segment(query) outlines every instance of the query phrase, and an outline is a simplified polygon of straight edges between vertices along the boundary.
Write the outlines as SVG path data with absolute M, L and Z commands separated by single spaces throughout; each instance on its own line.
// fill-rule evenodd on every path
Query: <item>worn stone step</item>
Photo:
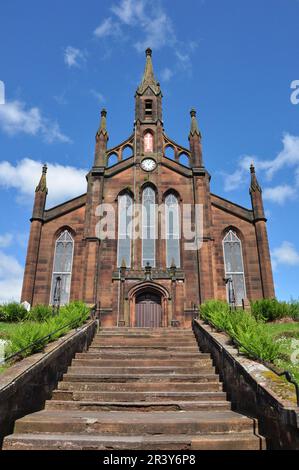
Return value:
M 163 334 L 174 333 L 176 334 L 182 332 L 193 332 L 192 328 L 185 328 L 163 327 L 131 327 L 127 326 L 129 327 L 112 327 L 100 328 L 99 332 L 113 332 L 118 333 L 122 332 L 126 333 L 128 332 L 133 334 L 136 333 L 153 333 L 151 334 L 159 333 Z
M 171 369 L 178 367 L 179 368 L 184 368 L 190 370 L 199 367 L 199 368 L 207 365 L 212 367 L 212 362 L 211 358 L 198 358 L 194 357 L 193 359 L 185 360 L 180 360 L 173 358 L 170 359 L 166 358 L 163 359 L 141 358 L 123 359 L 125 358 L 111 359 L 101 359 L 89 357 L 83 359 L 77 359 L 77 358 L 72 361 L 72 367 L 98 367 L 105 368 L 107 367 L 112 368 L 118 366 L 124 368 L 143 368 L 141 367 L 152 368 L 171 367 Z
M 187 353 L 163 351 L 159 352 L 153 351 L 147 351 L 142 354 L 142 358 L 144 359 L 165 360 L 163 359 L 172 360 L 176 360 L 185 361 L 194 360 L 211 359 L 210 354 L 197 352 L 198 353 Z M 130 359 L 140 359 L 140 351 L 135 351 L 131 352 L 125 351 L 112 350 L 100 352 L 92 352 L 89 350 L 88 352 L 76 353 L 75 359 L 97 359 L 110 360 L 115 359 L 119 360 L 121 359 L 125 360 Z
M 97 402 L 128 402 L 139 401 L 137 402 L 160 401 L 162 402 L 171 400 L 182 401 L 191 401 L 193 400 L 198 402 L 203 401 L 203 402 L 226 401 L 226 393 L 217 391 L 174 391 L 121 391 L 106 391 L 98 390 L 98 384 L 90 384 L 94 386 L 87 389 L 84 386 L 86 384 L 76 384 L 83 386 L 74 388 L 70 382 L 69 388 L 61 389 L 53 391 L 52 396 L 53 400 L 58 401 L 90 401 L 94 400 Z
M 159 434 L 188 434 L 237 432 L 239 433 L 253 431 L 253 420 L 231 411 L 209 411 L 155 412 L 103 412 L 67 410 L 43 410 L 24 417 L 15 422 L 15 433 L 55 433 L 112 434 L 116 435 Z
M 108 353 L 109 351 L 113 352 L 118 351 L 118 353 L 137 353 L 141 355 L 150 352 L 150 353 L 155 352 L 168 352 L 173 353 L 177 352 L 182 353 L 190 353 L 197 354 L 199 351 L 197 346 L 186 346 L 178 348 L 175 346 L 168 346 L 165 344 L 158 346 L 138 346 L 124 345 L 120 346 L 110 345 L 104 345 L 102 344 L 98 346 L 92 344 L 89 349 L 89 352 L 101 352 Z
M 181 346 L 197 346 L 195 338 L 187 338 L 183 339 L 175 338 L 156 338 L 158 339 L 150 338 L 134 338 L 130 337 L 126 338 L 121 337 L 119 338 L 114 338 L 96 337 L 92 342 L 91 346 L 98 346 L 105 345 L 121 347 L 124 346 L 126 347 L 131 346 L 137 347 L 138 346 L 149 346 L 151 347 L 168 346 L 176 347 Z
M 71 410 L 94 411 L 135 411 L 144 412 L 161 411 L 165 412 L 172 411 L 180 411 L 201 410 L 208 411 L 212 410 L 217 411 L 226 410 L 230 410 L 230 403 L 226 401 L 216 401 L 212 402 L 208 401 L 189 401 L 185 400 L 181 401 L 175 400 L 170 401 L 168 397 L 168 400 L 158 401 L 131 401 L 119 402 L 115 401 L 109 402 L 91 400 L 91 401 L 82 400 L 78 401 L 54 400 L 54 399 L 47 401 L 45 407 L 46 410 Z
M 199 436 L 191 436 L 179 434 L 173 435 L 165 435 L 149 436 L 145 435 L 133 436 L 86 435 L 80 435 L 66 434 L 62 435 L 54 434 L 22 434 L 12 435 L 5 438 L 4 445 L 4 450 L 196 450 L 261 450 L 264 440 L 250 433 L 231 433 L 214 435 L 207 434 Z
M 177 373 L 169 374 L 162 373 L 150 374 L 132 374 L 124 374 L 108 373 L 104 374 L 85 371 L 72 371 L 64 375 L 63 380 L 70 382 L 70 381 L 81 382 L 83 381 L 88 382 L 99 382 L 103 383 L 112 382 L 127 382 L 136 383 L 141 382 L 145 383 L 158 382 L 162 383 L 165 382 L 203 382 L 203 376 L 214 375 L 214 381 L 218 382 L 218 377 L 213 374 L 213 370 L 205 369 L 202 373 L 190 374 Z
M 181 375 L 190 373 L 194 374 L 209 373 L 213 373 L 214 369 L 211 364 L 203 364 L 203 365 L 190 368 L 186 367 L 157 366 L 151 367 L 127 367 L 121 367 L 121 365 L 118 367 L 104 367 L 96 366 L 92 367 L 71 365 L 68 369 L 68 374 L 81 374 L 110 375 L 110 376 L 115 375 L 119 376 L 120 375 L 128 376 L 133 375 L 148 375 L 153 376 L 162 374 L 167 375 Z
M 93 380 L 95 377 L 91 377 L 89 381 L 80 381 L 80 377 L 75 376 L 76 380 L 69 380 L 67 375 L 64 380 L 58 384 L 58 390 L 91 390 L 100 392 L 107 391 L 153 391 L 157 392 L 170 391 L 207 391 L 211 392 L 218 391 L 222 391 L 222 385 L 219 381 L 218 377 L 212 374 L 210 375 L 203 376 L 192 382 L 183 380 L 179 381 L 175 380 L 169 380 L 169 378 L 162 379 L 159 381 L 153 381 L 146 376 L 147 380 L 123 381 L 123 382 L 107 380 L 106 382 Z

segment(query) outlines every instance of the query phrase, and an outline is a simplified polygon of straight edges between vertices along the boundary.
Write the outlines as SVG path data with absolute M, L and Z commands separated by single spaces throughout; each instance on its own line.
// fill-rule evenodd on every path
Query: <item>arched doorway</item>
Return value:
M 148 291 L 144 292 L 136 296 L 136 300 L 135 305 L 136 309 L 135 314 L 135 326 L 145 328 L 149 327 L 154 328 L 162 326 L 162 312 L 161 297 L 159 294 Z

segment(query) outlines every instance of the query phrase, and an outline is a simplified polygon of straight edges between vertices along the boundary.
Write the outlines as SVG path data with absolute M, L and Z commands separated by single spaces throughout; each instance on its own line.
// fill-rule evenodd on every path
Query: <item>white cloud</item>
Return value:
M 5 161 L 0 162 L 0 187 L 11 189 L 15 189 L 18 202 L 25 203 L 32 202 L 34 195 L 34 190 L 37 185 L 41 175 L 42 162 L 37 161 L 27 158 L 20 160 L 15 166 L 9 162 Z M 63 165 L 50 163 L 48 166 L 47 180 L 47 184 L 49 192 L 47 199 L 47 206 L 49 206 L 60 203 L 68 199 L 78 196 L 86 191 L 86 182 L 85 177 L 87 170 Z
M 36 107 L 30 108 L 26 107 L 25 103 L 18 101 L 12 101 L 0 106 L 0 129 L 5 133 L 11 136 L 15 135 L 19 133 L 23 133 L 35 136 L 40 134 L 45 141 L 52 143 L 56 141 L 63 142 L 70 142 L 70 139 L 62 133 L 57 122 L 53 122 L 42 116 L 41 111 Z
M 240 158 L 238 163 L 238 167 L 234 172 L 229 174 L 223 173 L 224 179 L 224 187 L 225 191 L 229 191 L 237 189 L 243 185 L 247 181 L 249 181 L 249 168 L 251 163 L 254 163 L 256 170 L 259 174 L 258 176 L 264 176 L 269 182 L 277 172 L 282 169 L 291 167 L 295 167 L 295 172 L 296 178 L 294 187 L 289 184 L 283 184 L 273 187 L 265 188 L 263 194 L 265 199 L 275 203 L 282 204 L 288 200 L 292 199 L 296 196 L 299 185 L 299 137 L 285 132 L 282 139 L 282 150 L 277 154 L 275 158 L 267 160 L 263 160 L 256 156 L 245 155 Z
M 93 97 L 97 99 L 98 102 L 103 103 L 106 101 L 106 100 L 103 94 L 93 89 L 91 89 L 90 92 Z
M 4 248 L 10 246 L 12 242 L 13 237 L 12 234 L 8 233 L 5 233 L 7 234 L 0 235 L 0 248 Z
M 276 269 L 278 265 L 282 265 L 280 264 L 291 266 L 295 266 L 299 265 L 299 253 L 296 249 L 293 244 L 287 241 L 283 241 L 280 247 L 274 249 L 272 253 L 271 252 L 273 268 Z
M 23 268 L 17 260 L 17 259 L 12 256 L 7 255 L 0 250 L 0 303 L 8 302 L 14 300 L 19 301 L 20 299 L 22 283 L 23 273 Z
M 161 1 L 155 0 L 121 0 L 116 4 L 112 5 L 111 10 L 112 15 L 105 18 L 99 26 L 94 30 L 94 35 L 100 38 L 111 36 L 120 37 L 124 39 L 124 32 L 129 31 L 135 33 L 134 37 L 131 41 L 137 50 L 142 52 L 148 47 L 157 50 L 166 47 L 172 48 L 176 59 L 175 68 L 182 70 L 191 70 L 191 64 L 190 53 L 193 53 L 197 46 L 197 42 L 193 41 L 183 42 L 178 39 L 175 30 L 172 19 L 163 7 Z M 170 72 L 168 72 L 168 81 L 170 77 Z M 136 35 L 138 39 L 136 42 Z
M 266 188 L 264 189 L 263 194 L 264 199 L 278 204 L 283 205 L 287 200 L 294 199 L 296 195 L 296 189 L 288 185 L 278 185 L 278 186 L 270 188 Z
M 165 82 L 169 81 L 172 77 L 173 75 L 173 71 L 167 67 L 166 67 L 162 70 L 161 75 L 161 80 Z
M 67 46 L 64 52 L 64 61 L 66 65 L 70 68 L 75 67 L 79 68 L 86 59 L 86 53 L 78 49 L 71 46 Z
M 121 29 L 119 23 L 113 21 L 111 17 L 108 17 L 95 29 L 94 34 L 96 37 L 101 38 L 109 36 L 119 36 L 121 33 Z

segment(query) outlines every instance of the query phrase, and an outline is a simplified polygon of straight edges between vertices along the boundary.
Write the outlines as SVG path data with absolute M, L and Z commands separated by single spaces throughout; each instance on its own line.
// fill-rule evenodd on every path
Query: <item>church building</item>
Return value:
M 162 112 L 162 92 L 153 70 L 151 49 L 147 49 L 144 75 L 135 95 L 135 120 L 132 134 L 112 149 L 107 146 L 109 138 L 106 121 L 106 110 L 102 110 L 100 123 L 96 136 L 94 162 L 87 176 L 87 192 L 57 206 L 46 209 L 47 187 L 46 179 L 47 167 L 43 167 L 42 176 L 36 189 L 21 299 L 32 304 L 64 304 L 74 300 L 82 300 L 93 307 L 103 326 L 162 327 L 170 326 L 189 327 L 193 317 L 197 316 L 199 305 L 209 299 L 226 300 L 232 304 L 245 307 L 252 300 L 275 297 L 261 186 L 258 182 L 253 164 L 250 169 L 250 186 L 251 210 L 210 192 L 210 175 L 205 166 L 208 159 L 203 157 L 200 132 L 195 109 L 191 109 L 191 122 L 189 136 L 189 148 L 183 147 L 165 134 Z M 113 216 L 110 224 L 114 230 L 107 230 L 106 236 L 102 236 L 102 223 L 109 210 Z M 137 230 L 141 235 L 135 236 Z

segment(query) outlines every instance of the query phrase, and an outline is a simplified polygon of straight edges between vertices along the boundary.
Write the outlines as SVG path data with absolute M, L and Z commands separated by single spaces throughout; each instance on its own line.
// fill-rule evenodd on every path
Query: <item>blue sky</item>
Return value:
M 108 112 L 109 146 L 114 146 L 132 133 L 134 116 L 134 93 L 144 69 L 144 48 L 153 47 L 153 59 L 156 76 L 161 82 L 165 131 L 169 136 L 183 145 L 188 146 L 189 110 L 195 106 L 203 138 L 204 162 L 212 176 L 211 191 L 250 208 L 249 187 L 249 163 L 254 160 L 264 196 L 277 296 L 282 299 L 298 298 L 299 252 L 298 230 L 299 153 L 299 94 L 290 85 L 299 78 L 299 0 L 293 0 L 163 0 L 87 0 L 42 0 L 12 0 L 1 2 L 0 57 L 0 80 L 4 82 L 6 103 L 0 106 L 0 196 L 2 216 L 0 222 L 0 301 L 19 297 L 34 191 L 39 178 L 42 162 L 48 162 L 48 207 L 85 192 L 85 174 L 93 162 L 94 138 L 99 120 L 100 109 L 104 106 Z

